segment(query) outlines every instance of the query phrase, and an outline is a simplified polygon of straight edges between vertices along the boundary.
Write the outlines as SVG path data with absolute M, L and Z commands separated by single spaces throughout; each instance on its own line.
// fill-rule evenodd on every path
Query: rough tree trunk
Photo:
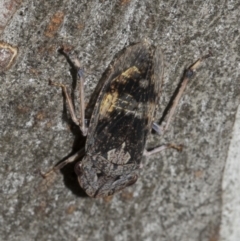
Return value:
M 206 241 L 218 240 L 222 215 L 222 180 L 237 109 L 240 97 L 239 76 L 240 43 L 239 38 L 239 17 L 240 7 L 238 1 L 213 0 L 209 1 L 139 0 L 61 1 L 57 0 L 41 1 L 26 0 L 20 1 L 4 0 L 0 13 L 0 40 L 18 49 L 17 57 L 9 68 L 3 66 L 0 75 L 1 102 L 0 125 L 0 171 L 1 193 L 0 235 L 2 240 L 76 240 L 80 241 L 117 240 Z M 155 135 L 149 137 L 148 146 L 152 147 L 169 142 L 185 145 L 182 152 L 169 150 L 144 160 L 137 183 L 114 196 L 111 200 L 93 199 L 87 198 L 78 186 L 72 164 L 52 176 L 53 180 L 45 182 L 39 173 L 40 170 L 46 170 L 83 145 L 79 132 L 70 120 L 60 90 L 48 86 L 48 79 L 75 87 L 69 64 L 64 56 L 56 52 L 61 45 L 77 54 L 85 70 L 85 91 L 87 104 L 101 76 L 115 55 L 128 44 L 141 41 L 145 38 L 162 47 L 165 61 L 164 86 L 156 119 L 160 118 L 180 80 L 185 67 L 210 50 L 214 56 L 204 62 L 185 92 L 169 131 L 161 138 Z

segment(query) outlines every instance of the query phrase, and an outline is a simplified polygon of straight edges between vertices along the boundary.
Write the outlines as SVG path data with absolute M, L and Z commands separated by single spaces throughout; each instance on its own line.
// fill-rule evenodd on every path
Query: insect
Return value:
M 182 84 L 174 101 L 169 113 L 167 122 L 164 128 L 158 125 L 154 121 L 154 117 L 159 99 L 163 80 L 163 55 L 159 47 L 154 47 L 149 42 L 145 41 L 130 46 L 123 50 L 118 58 L 115 59 L 105 77 L 103 85 L 96 102 L 88 128 L 85 123 L 83 82 L 84 80 L 79 61 L 75 60 L 75 65 L 79 69 L 81 109 L 81 117 L 77 119 L 72 102 L 65 85 L 51 82 L 49 84 L 61 87 L 66 97 L 72 119 L 80 128 L 83 136 L 87 136 L 85 150 L 81 150 L 63 162 L 51 169 L 46 175 L 61 168 L 67 164 L 74 161 L 84 154 L 83 159 L 75 165 L 75 172 L 78 177 L 78 181 L 80 185 L 89 196 L 96 198 L 109 196 L 135 183 L 138 178 L 138 171 L 143 155 L 148 156 L 167 148 L 171 147 L 176 148 L 180 147 L 169 144 L 161 146 L 156 148 L 151 151 L 146 151 L 145 146 L 148 134 L 152 128 L 160 134 L 166 130 L 174 113 L 177 104 L 185 88 L 188 81 L 191 77 L 203 58 L 198 60 L 186 70 Z

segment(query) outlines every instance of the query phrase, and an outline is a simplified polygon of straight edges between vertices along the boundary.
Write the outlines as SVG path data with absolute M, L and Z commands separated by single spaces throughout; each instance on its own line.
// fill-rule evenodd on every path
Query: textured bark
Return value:
M 0 236 L 2 240 L 92 240 L 123 240 L 200 241 L 217 240 L 221 219 L 221 181 L 236 111 L 240 99 L 239 78 L 239 19 L 240 5 L 238 1 L 162 1 L 110 0 L 92 1 L 39 1 L 23 0 L 12 17 L 1 32 L 0 40 L 18 47 L 18 56 L 11 68 L 0 74 L 1 107 L 0 124 L 0 171 L 1 191 Z M 45 170 L 82 146 L 84 141 L 69 119 L 60 90 L 48 86 L 49 77 L 56 82 L 62 82 L 74 88 L 76 83 L 66 59 L 56 51 L 62 44 L 78 56 L 85 70 L 86 104 L 104 71 L 117 53 L 130 43 L 141 41 L 145 38 L 161 46 L 165 59 L 164 86 L 156 119 L 160 118 L 180 80 L 185 67 L 211 50 L 214 56 L 204 63 L 185 91 L 172 125 L 163 138 L 154 135 L 149 138 L 149 147 L 170 142 L 185 145 L 181 154 L 173 150 L 168 150 L 143 161 L 143 166 L 137 183 L 116 195 L 111 200 L 93 199 L 87 198 L 79 188 L 72 165 L 68 166 L 47 181 L 42 179 L 39 170 Z

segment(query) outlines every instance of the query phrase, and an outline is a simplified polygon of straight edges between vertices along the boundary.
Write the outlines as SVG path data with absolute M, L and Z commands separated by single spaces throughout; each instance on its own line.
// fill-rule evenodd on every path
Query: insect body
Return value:
M 79 183 L 89 196 L 98 197 L 111 195 L 127 186 L 136 182 L 138 177 L 137 172 L 144 150 L 147 136 L 152 125 L 156 105 L 158 102 L 162 79 L 163 69 L 163 62 L 161 52 L 159 48 L 155 48 L 148 43 L 144 42 L 128 47 L 123 53 L 114 63 L 112 67 L 112 71 L 107 77 L 97 100 L 92 116 L 88 132 L 85 150 L 86 154 L 82 161 L 76 167 Z
M 73 106 L 69 97 L 65 86 L 60 84 L 51 84 L 61 86 L 66 96 L 72 118 L 75 123 L 79 125 L 83 135 L 87 134 L 85 150 L 85 154 L 82 160 L 76 164 L 75 171 L 78 177 L 79 184 L 90 197 L 103 197 L 111 195 L 136 182 L 138 177 L 138 171 L 145 147 L 147 136 L 152 127 L 160 132 L 158 126 L 153 124 L 156 106 L 159 100 L 163 76 L 163 60 L 162 53 L 159 47 L 155 47 L 146 41 L 131 46 L 125 49 L 121 54 L 113 63 L 104 80 L 104 83 L 98 97 L 93 111 L 88 130 L 85 126 L 84 117 L 84 109 L 81 110 L 81 120 L 78 120 L 73 110 Z M 59 169 L 68 163 L 73 161 L 79 156 L 81 151 L 68 159 L 59 165 L 53 168 L 53 170 Z M 185 79 L 188 80 L 191 76 L 192 71 L 196 68 L 200 60 L 199 60 L 186 71 Z M 169 145 L 154 149 L 153 153 L 169 147 Z M 83 100 L 83 91 L 82 93 L 82 102 Z M 80 73 L 80 79 L 82 78 Z

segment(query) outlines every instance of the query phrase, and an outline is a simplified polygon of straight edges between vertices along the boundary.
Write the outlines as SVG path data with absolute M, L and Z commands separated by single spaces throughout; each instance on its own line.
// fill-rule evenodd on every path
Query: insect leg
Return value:
M 81 132 L 82 132 L 83 136 L 86 136 L 87 134 L 88 129 L 85 122 L 85 108 L 84 91 L 84 73 L 80 63 L 78 59 L 76 58 L 75 57 L 74 61 L 76 68 L 77 66 L 78 72 L 77 71 L 80 82 L 79 85 L 80 103 L 80 124 L 79 124 Z
M 206 55 L 199 59 L 195 62 L 185 71 L 181 85 L 177 94 L 173 101 L 172 105 L 169 112 L 166 123 L 164 127 L 165 128 L 161 128 L 163 133 L 167 130 L 169 126 L 176 109 L 177 106 L 190 79 L 193 77 L 194 73 L 199 66 L 203 60 L 211 56 L 212 55 L 209 51 L 209 54 Z M 157 128 L 152 128 L 155 129 L 159 129 Z
M 149 151 L 145 149 L 143 153 L 144 156 L 147 157 L 148 157 L 156 153 L 158 153 L 165 150 L 165 149 L 172 148 L 177 150 L 178 151 L 182 151 L 183 146 L 181 145 L 177 145 L 170 143 L 168 144 L 162 145 L 158 147 L 156 147 L 153 149 Z
M 67 90 L 67 87 L 64 85 L 60 83 L 56 83 L 49 80 L 49 85 L 54 86 L 61 87 L 64 94 L 66 98 L 70 113 L 71 117 L 73 121 L 76 125 L 80 126 L 80 130 L 81 130 L 83 135 L 85 134 L 86 136 L 87 132 L 87 128 L 84 129 L 84 133 L 82 130 L 77 117 L 76 116 L 72 101 Z M 51 173 L 56 171 L 62 168 L 69 163 L 73 162 L 77 159 L 84 155 L 84 148 L 82 148 L 82 149 L 73 155 L 68 158 L 64 161 L 53 167 L 48 171 L 45 173 L 41 173 L 41 174 L 44 178 L 50 175 Z M 85 121 L 84 122 L 85 124 Z
M 152 127 L 153 130 L 157 132 L 158 135 L 163 135 L 163 133 L 164 129 L 162 125 L 159 125 L 155 122 L 153 122 Z
M 61 87 L 64 94 L 66 98 L 69 109 L 69 110 L 71 117 L 72 121 L 77 125 L 78 125 L 81 131 L 83 136 L 86 136 L 87 134 L 87 129 L 84 118 L 85 118 L 85 114 L 81 115 L 81 120 L 79 124 L 79 120 L 76 115 L 74 108 L 73 103 L 69 94 L 66 86 L 60 83 L 56 83 L 49 80 L 49 85 L 54 86 Z M 81 114 L 85 112 L 81 110 Z M 82 120 L 83 122 L 85 124 L 82 124 Z M 84 107 L 84 102 L 83 105 Z
M 166 130 L 167 130 L 169 126 L 176 109 L 177 106 L 181 98 L 186 87 L 188 82 L 193 75 L 196 70 L 199 66 L 202 61 L 207 58 L 211 56 L 211 53 L 208 54 L 199 59 L 195 62 L 185 71 L 183 79 L 180 87 L 176 96 L 173 101 L 172 105 L 169 112 L 165 126 L 159 125 L 158 124 L 154 122 L 152 125 L 152 129 L 156 131 L 159 135 L 163 135 Z M 181 151 L 183 147 L 182 145 L 177 145 L 170 143 L 169 144 L 163 145 L 155 148 L 149 151 L 145 150 L 144 151 L 143 155 L 145 156 L 149 156 L 156 153 L 160 152 L 168 148 L 173 148 L 179 151 Z
M 69 109 L 72 121 L 77 125 L 79 126 L 79 122 L 77 117 L 76 116 L 73 104 L 71 98 L 68 93 L 67 88 L 66 86 L 60 83 L 56 83 L 51 81 L 50 79 L 49 81 L 49 85 L 54 86 L 61 87 L 64 94 L 66 98 L 68 106 L 69 106 Z
M 53 167 L 48 171 L 45 173 L 41 173 L 41 175 L 45 178 L 51 174 L 51 173 L 59 170 L 65 166 L 66 165 L 72 162 L 73 162 L 84 155 L 85 151 L 83 147 L 82 149 L 65 160 L 57 165 Z

